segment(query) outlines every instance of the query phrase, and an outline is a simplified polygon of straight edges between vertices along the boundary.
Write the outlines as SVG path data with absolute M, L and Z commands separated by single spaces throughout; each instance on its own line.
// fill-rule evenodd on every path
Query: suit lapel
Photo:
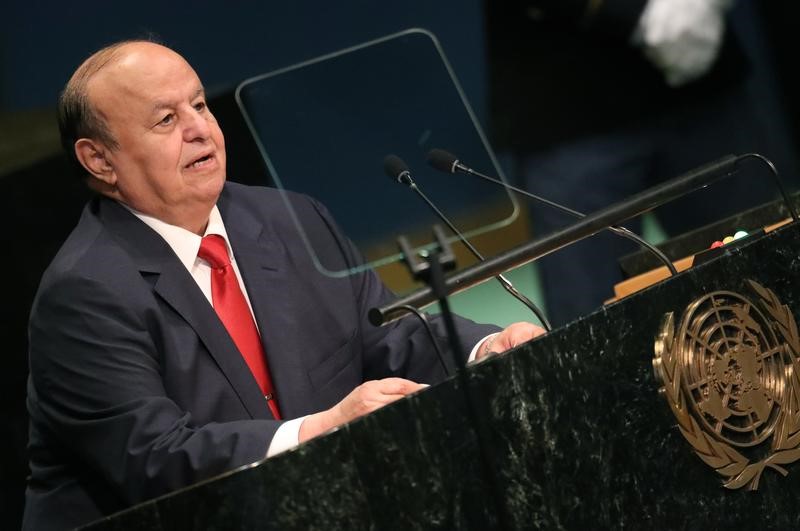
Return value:
M 199 337 L 250 415 L 258 420 L 272 418 L 257 383 L 235 345 L 211 306 L 189 273 L 166 242 L 156 233 L 123 207 L 109 200 L 102 200 L 101 216 L 109 229 L 120 235 L 120 244 L 129 248 L 129 252 L 143 274 L 158 275 L 152 289 L 181 316 Z
M 182 316 L 200 338 L 251 416 L 258 419 L 271 418 L 267 405 L 255 379 L 222 323 L 183 265 L 176 261 L 178 265 L 163 269 L 154 287 L 155 291 Z
M 297 336 L 302 333 L 303 312 L 297 308 L 292 286 L 298 281 L 295 273 L 288 263 L 287 252 L 282 243 L 283 239 L 273 231 L 272 227 L 265 225 L 246 211 L 233 204 L 226 205 L 222 197 L 219 205 L 231 243 L 258 325 L 283 418 L 293 418 L 306 414 L 314 392 L 310 385 L 301 352 L 297 352 Z

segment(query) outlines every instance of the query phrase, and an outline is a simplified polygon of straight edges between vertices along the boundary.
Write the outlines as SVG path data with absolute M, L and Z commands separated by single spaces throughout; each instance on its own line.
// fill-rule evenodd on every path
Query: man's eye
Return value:
M 206 109 L 207 106 L 205 102 L 203 101 L 202 101 L 195 104 L 194 107 L 198 112 L 201 112 Z
M 163 118 L 159 121 L 159 125 L 166 125 L 170 124 L 173 120 L 174 116 L 173 114 L 168 114 Z

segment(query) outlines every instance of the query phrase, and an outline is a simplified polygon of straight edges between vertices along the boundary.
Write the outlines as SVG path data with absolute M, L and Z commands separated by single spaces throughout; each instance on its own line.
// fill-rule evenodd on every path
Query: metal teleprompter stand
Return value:
M 498 524 L 501 529 L 509 529 L 506 508 L 496 484 L 492 455 L 490 451 L 492 442 L 491 433 L 483 416 L 478 413 L 478 399 L 469 383 L 466 370 L 467 356 L 455 326 L 452 312 L 449 305 L 444 277 L 445 271 L 455 270 L 456 262 L 455 257 L 440 225 L 432 225 L 435 243 L 431 250 L 418 254 L 413 251 L 406 237 L 398 236 L 397 243 L 406 264 L 415 280 L 420 280 L 428 284 L 439 305 L 450 345 L 452 366 L 457 368 L 456 375 L 459 381 L 459 386 L 463 391 L 469 415 L 476 432 L 479 448 L 482 458 L 482 469 L 497 510 Z M 431 333 L 431 338 L 435 345 L 435 337 Z

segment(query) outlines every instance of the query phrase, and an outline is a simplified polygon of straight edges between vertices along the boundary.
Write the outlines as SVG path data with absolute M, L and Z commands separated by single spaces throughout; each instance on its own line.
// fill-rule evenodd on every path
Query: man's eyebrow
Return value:
M 152 110 L 152 114 L 156 114 L 160 111 L 167 108 L 171 108 L 175 106 L 175 102 L 162 101 L 158 101 L 153 104 Z M 203 86 L 199 86 L 193 94 L 190 99 L 193 100 L 198 97 L 204 94 L 205 91 Z

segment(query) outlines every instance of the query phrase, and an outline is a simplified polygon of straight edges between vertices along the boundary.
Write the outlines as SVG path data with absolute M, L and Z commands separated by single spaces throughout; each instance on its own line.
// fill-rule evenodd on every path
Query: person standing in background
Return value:
M 490 80 L 490 133 L 493 146 L 512 160 L 511 172 L 522 188 L 588 214 L 664 180 L 729 153 L 759 152 L 779 162 L 772 153 L 784 154 L 786 138 L 776 142 L 772 120 L 759 115 L 764 102 L 775 97 L 763 90 L 755 95 L 752 81 L 757 69 L 766 67 L 745 45 L 740 35 L 757 28 L 758 20 L 750 15 L 739 25 L 732 24 L 733 2 L 728 0 L 572 0 L 562 1 L 536 0 L 501 3 L 485 2 Z M 616 259 L 637 249 L 632 243 L 604 232 L 541 259 L 538 264 L 545 292 L 545 308 L 553 324 L 560 325 L 597 309 L 612 293 L 612 285 L 622 279 Z M 659 222 L 670 235 L 676 235 L 771 199 L 773 188 L 768 184 L 755 186 L 745 179 L 730 179 L 708 190 L 693 193 L 658 210 Z M 534 234 L 540 236 L 571 223 L 573 219 L 544 205 L 529 205 Z M 640 221 L 631 219 L 625 226 L 640 233 Z

